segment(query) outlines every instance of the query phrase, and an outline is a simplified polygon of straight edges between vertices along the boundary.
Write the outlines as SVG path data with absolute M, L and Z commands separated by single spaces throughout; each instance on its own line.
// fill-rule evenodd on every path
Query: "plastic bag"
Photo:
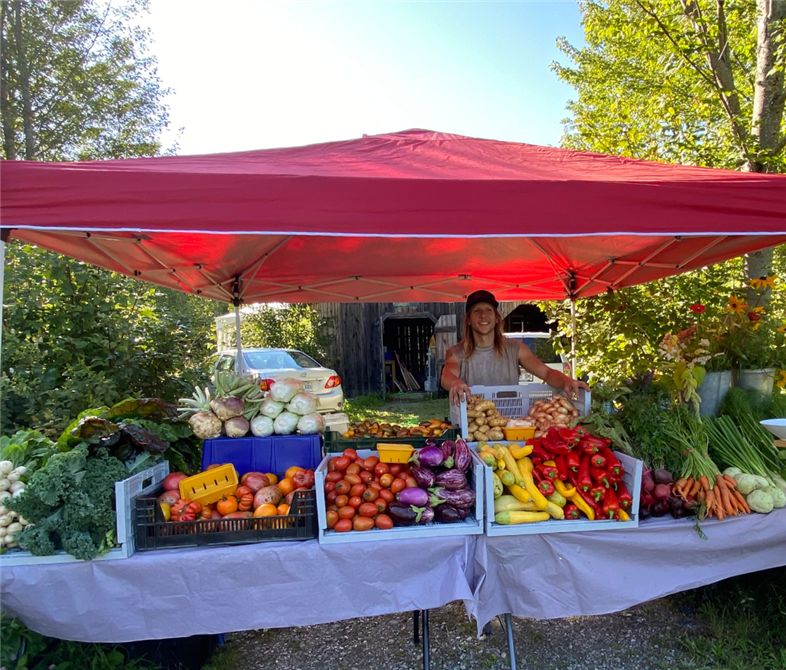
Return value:
M 288 435 L 294 433 L 301 418 L 299 415 L 290 412 L 284 411 L 274 420 L 274 432 L 278 435 Z
M 303 383 L 296 379 L 290 378 L 286 378 L 274 383 L 271 388 L 269 394 L 272 399 L 279 402 L 286 403 L 290 401 L 296 394 L 304 391 L 304 387 Z
M 286 407 L 287 411 L 303 416 L 317 412 L 317 399 L 313 394 L 306 392 L 295 394 Z
M 262 415 L 252 419 L 250 428 L 253 435 L 259 437 L 268 437 L 274 433 L 274 423 L 272 417 Z
M 303 416 L 299 419 L 297 426 L 298 431 L 302 434 L 308 434 L 323 433 L 325 429 L 325 424 L 324 419 L 321 414 L 315 412 Z
M 283 411 L 285 406 L 283 402 L 278 402 L 271 398 L 269 393 L 268 395 L 263 401 L 260 406 L 260 413 L 274 420 Z

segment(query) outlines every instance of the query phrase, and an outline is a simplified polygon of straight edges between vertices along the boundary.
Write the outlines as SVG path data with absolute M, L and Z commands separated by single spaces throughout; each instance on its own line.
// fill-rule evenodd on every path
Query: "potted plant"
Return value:
M 599 407 L 607 414 L 611 414 L 615 411 L 615 407 L 614 403 L 623 396 L 629 394 L 632 390 L 628 387 L 606 382 L 598 382 L 591 388 L 593 404 L 597 402 Z

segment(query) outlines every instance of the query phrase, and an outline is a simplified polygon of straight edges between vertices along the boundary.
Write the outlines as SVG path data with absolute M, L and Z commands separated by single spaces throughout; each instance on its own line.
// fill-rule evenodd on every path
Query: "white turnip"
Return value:
M 250 424 L 243 416 L 235 416 L 224 423 L 224 428 L 228 437 L 233 438 L 237 438 L 244 437 L 249 431 Z
M 215 398 L 210 404 L 212 410 L 219 419 L 225 422 L 233 418 L 242 416 L 245 410 L 245 404 L 242 398 L 235 397 L 228 397 L 224 398 Z
M 223 424 L 221 420 L 211 411 L 203 411 L 193 414 L 189 419 L 189 424 L 193 431 L 195 436 L 201 439 L 214 439 L 220 436 Z

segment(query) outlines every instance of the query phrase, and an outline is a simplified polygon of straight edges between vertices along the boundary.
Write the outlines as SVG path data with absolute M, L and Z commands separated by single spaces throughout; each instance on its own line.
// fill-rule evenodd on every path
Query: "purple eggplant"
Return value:
M 433 471 L 427 468 L 421 466 L 413 465 L 411 468 L 411 474 L 420 488 L 426 489 L 435 486 L 435 475 Z
M 440 446 L 443 456 L 443 466 L 447 468 L 453 468 L 454 462 L 455 442 L 451 440 L 447 440 L 442 443 L 441 448 Z
M 425 447 L 416 451 L 409 460 L 417 465 L 432 468 L 437 467 L 442 464 L 443 460 L 442 450 L 438 447 L 434 446 L 435 447 Z
M 460 520 L 464 520 L 470 514 L 471 510 L 470 508 L 456 508 L 456 510 L 459 516 Z
M 437 447 L 439 446 L 435 438 L 427 438 L 424 443 L 423 447 Z
M 454 491 L 443 488 L 432 488 L 431 504 L 433 506 L 443 501 L 457 508 L 468 509 L 475 503 L 475 492 L 470 489 L 465 489 Z
M 425 525 L 433 521 L 435 516 L 435 510 L 431 507 L 427 506 L 420 508 L 415 508 L 419 515 L 419 519 L 416 521 L 420 525 Z
M 470 467 L 472 460 L 470 450 L 467 444 L 464 440 L 459 438 L 455 443 L 454 462 L 453 464 L 455 468 L 465 473 Z
M 387 513 L 391 518 L 396 526 L 411 526 L 416 524 L 419 516 L 417 511 L 410 505 L 406 505 L 395 501 L 390 503 L 387 509 Z
M 457 508 L 447 504 L 445 504 L 437 507 L 435 512 L 437 520 L 443 523 L 455 523 L 461 521 L 463 518 Z
M 397 494 L 397 498 L 402 504 L 411 505 L 418 507 L 423 507 L 427 505 L 430 499 L 427 491 L 421 488 L 414 487 L 410 487 L 402 490 Z
M 441 472 L 437 476 L 436 474 L 435 483 L 437 487 L 442 487 L 449 490 L 456 491 L 466 488 L 468 483 L 466 477 L 462 471 L 458 469 L 452 469 Z

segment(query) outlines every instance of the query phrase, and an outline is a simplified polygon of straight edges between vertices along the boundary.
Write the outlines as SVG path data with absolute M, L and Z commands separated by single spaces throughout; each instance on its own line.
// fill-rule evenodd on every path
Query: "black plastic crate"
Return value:
M 144 496 L 134 499 L 134 527 L 136 551 L 144 551 L 182 547 L 196 547 L 282 541 L 301 541 L 315 538 L 317 534 L 315 490 L 295 491 L 289 515 L 238 519 L 217 519 L 182 522 L 168 522 L 164 520 L 163 513 L 157 502 L 157 496 Z
M 364 438 L 344 438 L 341 433 L 333 431 L 326 431 L 324 435 L 324 452 L 341 452 L 347 449 L 362 449 L 377 450 L 377 443 L 400 444 L 410 444 L 416 449 L 424 448 L 426 440 L 435 440 L 439 444 L 447 440 L 455 440 L 458 436 L 456 429 L 452 428 L 445 430 L 439 437 L 378 438 L 374 437 Z

